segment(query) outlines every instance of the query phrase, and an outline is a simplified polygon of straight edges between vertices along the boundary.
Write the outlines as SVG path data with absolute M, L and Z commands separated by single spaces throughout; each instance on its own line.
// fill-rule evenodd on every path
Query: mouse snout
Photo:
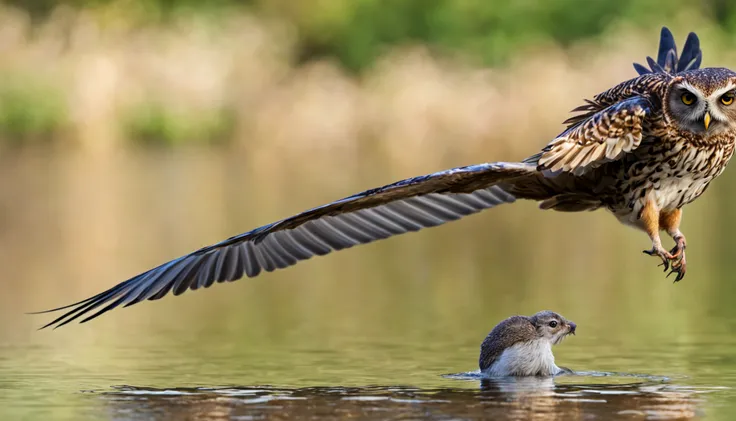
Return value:
M 569 324 L 569 333 L 575 335 L 576 329 L 576 325 L 575 323 L 570 321 Z

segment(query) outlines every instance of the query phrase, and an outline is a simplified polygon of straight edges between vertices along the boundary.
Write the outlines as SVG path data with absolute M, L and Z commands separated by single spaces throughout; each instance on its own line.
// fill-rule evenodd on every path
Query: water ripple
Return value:
M 720 392 L 725 388 L 717 386 L 690 386 L 671 384 L 666 377 L 620 373 L 577 373 L 559 378 L 481 379 L 477 373 L 460 373 L 444 376 L 453 379 L 478 381 L 478 388 L 419 388 L 410 386 L 322 387 L 288 388 L 270 386 L 169 388 L 163 389 L 129 386 L 117 386 L 110 389 L 90 392 L 100 395 L 112 413 L 129 420 L 158 419 L 182 419 L 201 420 L 222 417 L 233 419 L 340 419 L 345 418 L 393 420 L 410 418 L 455 419 L 471 420 L 476 419 L 518 420 L 542 415 L 549 419 L 578 420 L 616 415 L 638 416 L 647 419 L 689 419 L 701 416 L 702 393 Z

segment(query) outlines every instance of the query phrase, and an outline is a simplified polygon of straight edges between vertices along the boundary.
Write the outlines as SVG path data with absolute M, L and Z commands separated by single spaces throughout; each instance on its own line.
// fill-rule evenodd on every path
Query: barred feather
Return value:
M 171 292 L 178 296 L 186 291 L 210 287 L 216 283 L 229 282 L 292 266 L 302 260 L 397 235 L 443 224 L 501 204 L 514 202 L 516 198 L 497 184 L 536 172 L 533 166 L 517 163 L 494 163 L 461 167 L 409 179 L 360 193 L 233 237 L 176 259 L 136 276 L 92 297 L 74 304 L 46 311 L 68 310 L 43 327 L 60 327 L 81 318 L 81 322 L 89 321 L 115 308 L 131 306 L 145 300 L 159 300 Z

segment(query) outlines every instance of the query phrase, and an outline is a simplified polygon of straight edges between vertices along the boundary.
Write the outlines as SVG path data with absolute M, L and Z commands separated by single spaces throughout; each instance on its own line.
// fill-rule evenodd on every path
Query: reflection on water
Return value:
M 107 408 L 111 419 L 144 420 L 201 420 L 217 418 L 242 419 L 355 419 L 373 420 L 424 419 L 466 419 L 523 420 L 541 417 L 547 420 L 574 420 L 609 419 L 613 416 L 624 416 L 636 419 L 691 419 L 701 415 L 702 394 L 712 391 L 705 388 L 684 387 L 645 380 L 638 382 L 619 384 L 612 382 L 556 384 L 552 378 L 488 379 L 477 389 L 455 388 L 420 388 L 400 386 L 347 387 L 310 387 L 293 389 L 268 387 L 190 388 L 160 389 L 120 386 L 111 391 L 96 392 Z

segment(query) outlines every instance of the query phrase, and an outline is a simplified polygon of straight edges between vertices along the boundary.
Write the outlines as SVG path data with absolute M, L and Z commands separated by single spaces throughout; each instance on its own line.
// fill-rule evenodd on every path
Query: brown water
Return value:
M 674 286 L 641 251 L 649 246 L 643 234 L 623 228 L 603 212 L 574 215 L 538 211 L 532 203 L 505 206 L 438 228 L 364 246 L 305 262 L 285 271 L 115 311 L 91 323 L 50 331 L 35 330 L 50 318 L 22 314 L 82 299 L 152 266 L 200 246 L 318 204 L 415 173 L 348 162 L 340 167 L 258 168 L 242 163 L 243 154 L 194 152 L 122 154 L 112 157 L 9 154 L 0 159 L 0 406 L 0 419 L 261 419 L 265 418 L 450 419 L 614 419 L 732 419 L 736 409 L 736 324 L 731 250 L 733 202 L 730 198 L 731 171 L 686 212 L 689 271 L 684 281 Z M 562 378 L 484 385 L 476 378 L 442 376 L 476 370 L 479 342 L 498 321 L 512 314 L 530 314 L 542 309 L 556 310 L 578 324 L 578 334 L 554 349 L 559 364 L 588 374 Z M 448 161 L 447 166 L 472 163 Z

